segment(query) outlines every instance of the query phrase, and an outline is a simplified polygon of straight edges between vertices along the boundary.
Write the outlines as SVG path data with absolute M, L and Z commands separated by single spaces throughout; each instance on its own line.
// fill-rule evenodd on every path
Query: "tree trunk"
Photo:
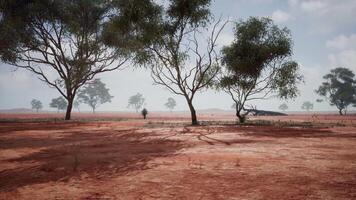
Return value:
M 74 98 L 68 98 L 68 103 L 67 107 L 66 112 L 65 120 L 70 120 L 71 118 L 71 113 L 73 105 L 73 102 Z
M 342 110 L 343 109 L 339 109 L 339 114 L 342 115 L 343 115 Z
M 144 119 L 146 119 L 146 115 L 144 115 Z
M 236 115 L 239 121 L 239 123 L 244 123 L 246 119 L 246 115 L 241 114 L 241 110 L 236 102 Z
M 236 115 L 239 120 L 239 123 L 244 123 L 246 120 L 246 116 L 245 115 L 241 115 L 240 112 L 236 112 Z
M 92 113 L 95 114 L 95 107 L 92 107 Z
M 198 125 L 198 123 L 195 109 L 193 105 L 191 100 L 187 100 L 191 114 L 191 117 L 192 125 Z

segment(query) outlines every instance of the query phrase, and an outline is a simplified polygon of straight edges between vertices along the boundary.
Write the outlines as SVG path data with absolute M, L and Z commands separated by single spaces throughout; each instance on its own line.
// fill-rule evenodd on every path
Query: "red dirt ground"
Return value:
M 344 126 L 288 127 L 265 125 L 244 126 L 215 124 L 193 127 L 176 121 L 187 121 L 187 116 L 164 123 L 160 122 L 160 116 L 149 121 L 134 119 L 122 121 L 74 121 L 70 122 L 56 121 L 49 122 L 11 121 L 0 122 L 0 199 L 146 199 L 331 199 L 356 199 L 356 129 L 351 118 Z M 306 117 L 288 117 L 286 118 L 263 118 L 276 120 L 310 119 Z M 332 122 L 345 120 L 335 117 Z M 5 119 L 4 114 L 0 118 Z

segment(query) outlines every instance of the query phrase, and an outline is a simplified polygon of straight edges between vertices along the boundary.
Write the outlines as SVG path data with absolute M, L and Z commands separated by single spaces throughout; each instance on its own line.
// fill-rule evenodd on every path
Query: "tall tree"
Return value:
M 301 107 L 301 109 L 308 111 L 308 112 L 313 109 L 313 105 L 314 107 L 313 103 L 310 102 L 310 101 L 307 101 L 303 102 L 303 103 Z
M 128 106 L 126 107 L 133 107 L 136 111 L 137 113 L 139 109 L 143 107 L 145 100 L 145 99 L 142 94 L 138 93 L 137 94 L 130 97 L 128 102 Z
M 324 81 L 320 87 L 316 91 L 316 93 L 325 98 L 332 106 L 336 106 L 339 111 L 340 115 L 346 114 L 348 106 L 353 105 L 351 104 L 356 104 L 356 85 L 355 74 L 350 70 L 346 68 L 334 68 L 327 74 L 323 77 Z
M 165 104 L 166 107 L 172 112 L 172 111 L 175 107 L 176 105 L 176 101 L 171 97 L 170 96 L 167 100 L 167 102 Z
M 110 95 L 109 90 L 110 89 L 106 88 L 104 83 L 99 79 L 94 79 L 93 81 L 89 82 L 85 85 L 84 85 L 83 89 L 79 90 L 78 96 L 78 100 L 88 105 L 92 108 L 92 112 L 95 113 L 96 108 L 100 105 L 105 103 L 110 102 L 113 97 L 113 96 Z
M 68 105 L 66 99 L 63 98 L 63 97 L 60 97 L 52 99 L 51 103 L 48 105 L 53 108 L 57 108 L 57 112 L 59 112 L 61 110 L 66 110 L 66 109 Z
M 219 70 L 218 63 L 218 55 L 216 51 L 217 45 L 217 39 L 226 23 L 222 24 L 220 19 L 212 27 L 207 39 L 201 39 L 205 36 L 203 32 L 210 24 L 211 14 L 209 8 L 211 0 L 170 0 L 168 4 L 161 6 L 160 15 L 157 15 L 156 21 L 156 25 L 153 25 L 154 29 L 154 42 L 146 45 L 142 52 L 142 57 L 146 58 L 151 69 L 151 75 L 155 84 L 165 87 L 171 92 L 177 95 L 181 95 L 185 98 L 191 113 L 191 118 L 192 124 L 198 124 L 196 112 L 193 102 L 196 93 L 207 87 L 212 81 Z
M 138 46 L 135 41 L 140 39 L 140 44 L 146 42 L 139 37 L 144 34 L 145 22 L 149 21 L 151 10 L 146 7 L 150 0 L 23 0 L 16 1 L 10 0 L 2 0 L 0 6 L 0 14 L 1 18 L 0 25 L 0 57 L 3 62 L 31 71 L 51 87 L 55 88 L 67 100 L 68 104 L 65 119 L 70 119 L 74 99 L 79 88 L 92 79 L 99 73 L 111 71 L 119 68 L 127 61 Z M 114 23 L 116 28 L 115 35 L 116 46 L 112 48 L 112 36 L 113 32 L 110 28 Z M 58 75 L 52 79 L 53 74 Z
M 280 110 L 284 111 L 288 109 L 288 105 L 285 103 L 284 103 L 280 105 L 279 108 Z
M 37 113 L 40 109 L 44 108 L 43 107 L 42 102 L 40 100 L 34 99 L 31 101 L 31 105 L 32 109 L 36 110 Z
M 245 121 L 245 118 L 248 113 L 245 107 L 247 101 L 259 99 L 265 99 L 274 96 L 282 99 L 295 98 L 298 94 L 297 84 L 302 81 L 303 77 L 298 73 L 298 64 L 291 60 L 292 50 L 292 41 L 290 31 L 286 28 L 280 28 L 274 24 L 272 20 L 267 18 L 262 18 L 252 17 L 245 21 L 241 21 L 235 24 L 235 39 L 232 44 L 223 48 L 222 53 L 222 62 L 223 68 L 219 77 L 216 83 L 217 88 L 221 89 L 230 95 L 235 104 L 236 115 L 241 123 Z

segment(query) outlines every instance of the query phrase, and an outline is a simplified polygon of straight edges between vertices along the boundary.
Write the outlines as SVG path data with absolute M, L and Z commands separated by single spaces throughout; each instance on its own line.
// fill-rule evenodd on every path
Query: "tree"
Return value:
M 126 107 L 133 107 L 136 111 L 137 113 L 138 111 L 143 105 L 145 101 L 145 99 L 142 94 L 138 93 L 137 94 L 130 97 L 128 102 L 128 106 Z
M 146 119 L 146 114 L 147 116 L 148 112 L 146 108 L 142 108 L 144 109 L 141 111 L 142 116 L 143 114 L 144 119 Z
M 316 91 L 316 93 L 323 97 L 328 101 L 331 106 L 336 106 L 339 111 L 340 115 L 346 114 L 348 106 L 356 103 L 356 82 L 354 73 L 350 70 L 346 68 L 337 68 L 333 69 L 327 74 L 323 77 L 324 81 L 320 87 Z
M 35 111 L 37 112 L 41 109 L 43 108 L 42 102 L 40 100 L 34 99 L 31 101 L 32 110 L 33 109 L 37 110 Z
M 167 103 L 166 101 L 165 105 L 170 111 L 171 113 L 172 111 L 175 107 L 176 106 L 176 102 L 173 98 L 169 97 L 167 100 Z
M 73 106 L 75 109 L 76 107 L 79 113 L 80 111 L 80 107 L 81 101 L 77 99 L 75 101 L 74 99 Z
M 105 87 L 105 84 L 99 79 L 94 79 L 94 80 L 88 83 L 79 91 L 78 96 L 78 100 L 88 105 L 92 108 L 93 113 L 95 113 L 96 108 L 100 105 L 105 103 L 110 102 L 113 97 L 109 93 L 109 89 Z
M 147 5 L 151 0 L 118 0 L 110 1 L 88 0 L 38 0 L 24 1 L 2 0 L 0 6 L 0 14 L 1 18 L 0 25 L 0 58 L 3 62 L 31 71 L 41 80 L 58 91 L 68 102 L 65 119 L 70 120 L 73 102 L 79 88 L 94 78 L 97 74 L 118 69 L 133 55 L 138 46 L 135 42 L 140 40 L 140 44 L 145 42 L 147 38 L 144 29 L 146 25 L 150 20 L 152 11 Z M 115 23 L 115 31 L 110 30 Z M 113 47 L 113 38 L 115 38 L 115 47 Z M 52 74 L 58 75 L 52 79 Z
M 217 39 L 226 23 L 220 25 L 222 20 L 218 20 L 213 26 L 206 40 L 202 39 L 204 35 L 203 31 L 210 25 L 211 14 L 209 8 L 210 4 L 210 0 L 170 0 L 168 6 L 162 6 L 160 17 L 156 18 L 157 23 L 155 35 L 155 42 L 145 46 L 144 51 L 148 59 L 148 65 L 151 69 L 151 75 L 155 84 L 160 85 L 166 88 L 174 94 L 184 96 L 191 114 L 191 120 L 193 125 L 198 124 L 196 113 L 193 102 L 196 93 L 209 86 L 219 70 L 218 61 L 218 56 L 215 50 L 217 45 Z
M 306 101 L 302 104 L 301 109 L 308 111 L 309 111 L 313 109 L 313 103 L 310 102 L 310 101 Z
M 288 107 L 286 103 L 284 103 L 280 105 L 279 108 L 280 110 L 284 111 L 288 109 Z
M 265 99 L 271 97 L 276 97 L 283 99 L 295 98 L 298 94 L 297 84 L 301 82 L 304 78 L 298 73 L 299 68 L 297 63 L 291 60 L 292 50 L 292 41 L 290 31 L 286 28 L 280 28 L 274 24 L 272 20 L 267 18 L 260 18 L 252 17 L 247 20 L 235 23 L 235 39 L 231 45 L 223 47 L 222 52 L 222 69 L 220 75 L 215 83 L 217 88 L 222 90 L 229 94 L 235 103 L 236 115 L 241 123 L 245 122 L 245 117 L 249 112 L 245 107 L 247 101 L 259 99 Z
M 57 112 L 59 112 L 61 110 L 66 110 L 66 109 L 68 105 L 66 99 L 63 98 L 63 97 L 60 97 L 52 99 L 51 103 L 48 105 L 53 108 L 57 108 Z

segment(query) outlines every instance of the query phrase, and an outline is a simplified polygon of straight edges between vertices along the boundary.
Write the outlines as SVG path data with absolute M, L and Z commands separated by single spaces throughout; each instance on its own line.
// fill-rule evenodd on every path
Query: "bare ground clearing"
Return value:
M 210 199 L 356 199 L 356 128 L 348 123 L 344 126 L 292 127 L 284 127 L 269 125 L 250 126 L 220 125 L 189 126 L 176 122 L 184 119 L 171 119 L 169 123 L 161 123 L 157 119 L 150 121 L 137 120 L 114 121 L 32 122 L 26 121 L 0 122 L 0 199 Z

